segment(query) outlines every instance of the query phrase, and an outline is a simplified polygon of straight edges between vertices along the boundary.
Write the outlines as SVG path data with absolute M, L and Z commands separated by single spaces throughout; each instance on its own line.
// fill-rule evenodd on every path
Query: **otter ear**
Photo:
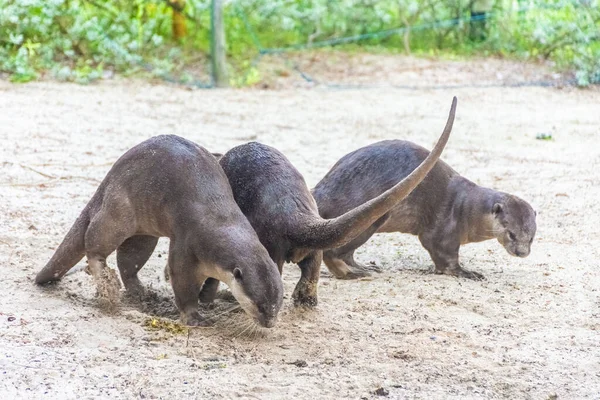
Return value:
M 503 208 L 502 204 L 498 203 L 495 203 L 492 210 L 493 214 L 496 215 L 500 214 L 503 210 Z
M 242 280 L 242 273 L 241 269 L 237 268 L 234 268 L 233 273 L 234 278 L 237 280 Z
M 223 154 L 221 153 L 210 153 L 218 160 L 220 160 L 222 158 Z

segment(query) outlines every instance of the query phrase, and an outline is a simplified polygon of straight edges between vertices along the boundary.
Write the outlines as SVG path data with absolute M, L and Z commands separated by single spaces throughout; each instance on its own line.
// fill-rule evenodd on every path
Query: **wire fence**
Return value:
M 299 43 L 277 48 L 263 48 L 254 29 L 248 22 L 248 18 L 244 10 L 240 7 L 236 7 L 236 11 L 244 21 L 247 29 L 252 37 L 258 51 L 258 54 L 252 64 L 255 66 L 259 64 L 264 55 L 284 55 L 291 52 L 330 47 L 363 41 L 371 39 L 381 39 L 393 36 L 405 34 L 407 31 L 414 32 L 456 27 L 459 28 L 467 24 L 504 17 L 508 14 L 518 15 L 527 13 L 534 10 L 547 9 L 560 9 L 559 5 L 541 5 L 520 7 L 514 10 L 494 11 L 462 17 L 430 22 L 367 33 L 306 43 Z M 315 83 L 327 88 L 340 90 L 345 89 L 368 89 L 384 87 L 415 90 L 438 90 L 473 87 L 481 88 L 504 87 L 552 87 L 558 85 L 557 81 L 545 80 L 536 80 L 530 81 L 498 84 L 482 83 L 459 84 L 453 85 L 406 85 L 388 84 L 384 85 L 340 83 L 320 80 L 311 76 L 301 69 L 298 64 L 287 58 L 287 63 L 298 73 L 301 78 L 310 83 Z M 562 80 L 560 85 L 576 85 L 576 79 Z
M 258 67 L 265 56 L 278 56 L 282 57 L 287 66 L 298 74 L 300 78 L 306 82 L 334 90 L 379 88 L 383 85 L 357 83 L 353 84 L 328 81 L 316 78 L 302 69 L 298 63 L 291 58 L 290 54 L 305 51 L 332 47 L 365 41 L 371 39 L 381 39 L 404 34 L 408 31 L 415 32 L 457 27 L 457 30 L 466 24 L 480 21 L 491 20 L 511 14 L 524 14 L 537 9 L 557 9 L 557 6 L 547 5 L 541 5 L 521 7 L 514 10 L 490 11 L 483 14 L 475 14 L 467 16 L 423 23 L 409 26 L 405 26 L 360 34 L 309 42 L 295 43 L 282 47 L 275 47 L 271 48 L 263 46 L 255 27 L 251 25 L 249 16 L 239 2 L 234 2 L 233 7 L 233 13 L 242 20 L 246 30 L 256 50 L 256 54 L 251 60 L 242 81 L 247 82 L 249 75 Z M 510 87 L 521 87 L 534 86 L 549 87 L 558 85 L 557 81 L 543 80 L 535 80 L 526 82 L 506 83 L 477 83 L 450 85 L 408 85 L 388 84 L 384 87 L 419 90 L 444 89 L 470 87 L 486 88 L 503 86 Z M 152 72 L 166 82 L 197 88 L 206 89 L 215 87 L 214 81 L 205 81 L 196 79 L 184 80 L 168 73 L 156 72 L 157 68 L 139 59 L 136 63 L 146 70 Z M 577 81 L 573 80 L 560 81 L 560 85 L 575 85 Z M 184 14 L 188 20 L 195 21 L 190 15 Z M 115 51 L 119 51 L 118 47 L 115 43 Z

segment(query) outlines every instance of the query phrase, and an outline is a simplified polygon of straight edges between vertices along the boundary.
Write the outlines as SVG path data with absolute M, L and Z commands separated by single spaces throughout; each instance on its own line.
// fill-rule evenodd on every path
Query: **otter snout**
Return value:
M 278 304 L 267 305 L 258 307 L 258 314 L 255 318 L 260 325 L 266 328 L 270 328 L 274 327 L 277 321 L 278 311 L 279 313 L 280 305 L 278 301 Z
M 271 328 L 275 326 L 277 321 L 277 317 L 266 317 L 262 316 L 257 319 L 259 324 L 263 327 L 267 328 Z
M 528 256 L 530 253 L 530 249 L 522 250 L 523 249 L 519 249 L 515 250 L 515 255 L 518 257 L 524 258 Z
M 514 255 L 518 257 L 524 258 L 528 256 L 529 254 L 529 250 L 515 250 L 515 254 Z
M 512 243 L 507 243 L 509 244 L 504 244 L 504 246 L 506 250 L 510 255 L 518 257 L 523 258 L 527 257 L 530 253 L 530 246 L 528 245 L 515 245 Z

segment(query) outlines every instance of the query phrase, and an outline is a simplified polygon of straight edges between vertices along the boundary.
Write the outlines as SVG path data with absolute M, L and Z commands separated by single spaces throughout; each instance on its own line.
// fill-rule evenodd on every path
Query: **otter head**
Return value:
M 494 218 L 494 230 L 497 240 L 502 244 L 509 254 L 520 257 L 528 257 L 536 231 L 536 213 L 532 207 L 525 201 L 515 196 L 507 195 L 503 200 L 494 204 L 492 211 Z
M 237 261 L 233 263 L 227 270 L 225 279 L 221 279 L 229 286 L 233 295 L 247 314 L 251 316 L 260 326 L 270 328 L 275 325 L 278 313 L 283 303 L 283 285 L 280 273 L 264 247 L 261 246 L 250 254 L 241 254 Z

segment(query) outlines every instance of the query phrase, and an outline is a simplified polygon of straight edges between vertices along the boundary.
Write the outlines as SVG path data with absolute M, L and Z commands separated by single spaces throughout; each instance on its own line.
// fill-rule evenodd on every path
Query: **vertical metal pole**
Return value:
M 223 17 L 223 0 L 211 0 L 211 47 L 212 69 L 212 76 L 213 82 L 216 87 L 227 87 L 229 83 L 228 78 L 226 60 L 226 44 Z

